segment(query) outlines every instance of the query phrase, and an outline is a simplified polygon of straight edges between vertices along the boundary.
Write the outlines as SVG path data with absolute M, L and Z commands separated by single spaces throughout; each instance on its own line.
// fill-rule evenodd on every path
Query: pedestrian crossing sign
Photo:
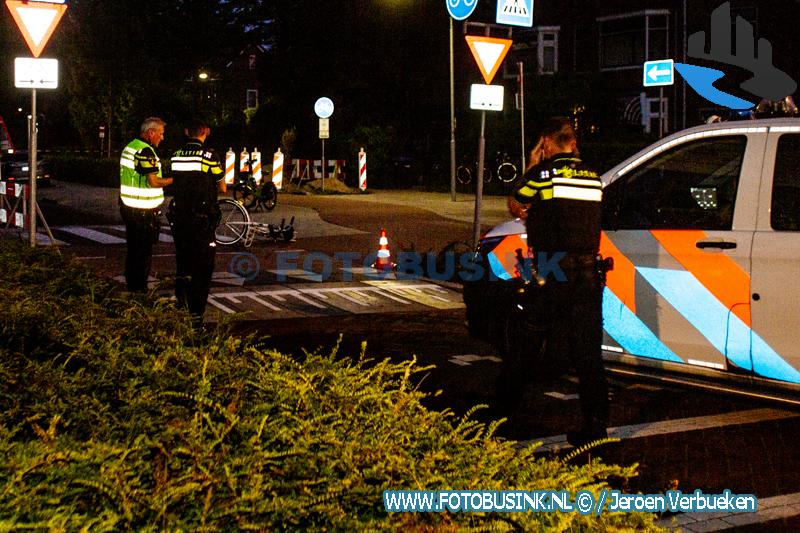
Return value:
M 498 0 L 497 4 L 496 21 L 499 24 L 504 24 L 528 27 L 532 27 L 533 23 L 533 8 L 534 0 Z

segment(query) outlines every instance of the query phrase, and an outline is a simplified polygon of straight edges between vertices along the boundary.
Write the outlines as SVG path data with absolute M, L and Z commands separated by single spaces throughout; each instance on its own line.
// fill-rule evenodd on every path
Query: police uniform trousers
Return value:
M 219 219 L 213 211 L 206 207 L 202 207 L 195 209 L 175 209 L 170 216 L 174 241 L 176 249 L 176 297 L 178 305 L 187 308 L 196 319 L 201 319 L 204 314 L 215 264 L 216 245 L 215 240 L 215 230 Z
M 544 286 L 530 285 L 524 303 L 524 310 L 514 309 L 509 318 L 508 337 L 501 374 L 497 384 L 496 395 L 501 407 L 506 410 L 515 408 L 521 399 L 526 385 L 531 382 L 542 384 L 551 382 L 573 366 L 579 380 L 579 391 L 582 422 L 582 429 L 590 431 L 606 430 L 609 413 L 608 390 L 602 358 L 602 307 L 603 279 L 593 260 L 590 265 L 570 265 L 567 260 L 561 270 L 566 279 L 559 280 L 550 275 Z
M 153 245 L 158 238 L 160 228 L 159 209 L 144 209 L 134 208 L 126 205 L 120 200 L 120 212 L 126 228 L 126 234 L 127 248 L 124 271 L 128 292 L 147 292 L 147 282 L 151 270 Z

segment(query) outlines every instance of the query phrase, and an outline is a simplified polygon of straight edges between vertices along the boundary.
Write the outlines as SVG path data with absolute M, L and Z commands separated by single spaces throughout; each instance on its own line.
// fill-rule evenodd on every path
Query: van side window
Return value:
M 794 134 L 781 135 L 778 144 L 773 179 L 771 206 L 771 227 L 778 231 L 800 231 L 800 135 Z
M 662 153 L 614 181 L 604 189 L 603 222 L 604 229 L 646 229 L 682 229 L 731 230 L 738 185 L 747 140 L 744 135 L 713 137 L 687 142 Z

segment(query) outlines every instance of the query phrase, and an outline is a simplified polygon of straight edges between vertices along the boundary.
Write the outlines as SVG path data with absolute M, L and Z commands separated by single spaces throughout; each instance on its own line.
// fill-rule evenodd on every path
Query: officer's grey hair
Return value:
M 144 134 L 151 129 L 154 129 L 160 126 L 165 128 L 166 124 L 161 118 L 157 117 L 147 117 L 143 122 L 140 129 L 140 134 Z

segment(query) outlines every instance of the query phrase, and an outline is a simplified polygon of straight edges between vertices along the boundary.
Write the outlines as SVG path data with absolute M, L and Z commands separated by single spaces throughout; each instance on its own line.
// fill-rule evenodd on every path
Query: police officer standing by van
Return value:
M 215 230 L 220 218 L 220 212 L 217 203 L 217 192 L 226 193 L 223 168 L 215 151 L 204 144 L 210 133 L 209 124 L 195 119 L 185 130 L 188 139 L 185 145 L 175 152 L 171 160 L 171 167 L 174 183 L 174 197 L 167 215 L 171 225 L 176 248 L 176 296 L 178 305 L 188 308 L 198 325 L 202 322 L 214 267 L 216 247 Z
M 125 274 L 128 292 L 145 292 L 152 262 L 152 250 L 159 233 L 159 208 L 164 200 L 163 187 L 170 185 L 172 180 L 162 176 L 161 163 L 154 149 L 164 140 L 165 121 L 157 117 L 151 117 L 144 120 L 140 128 L 140 135 L 123 149 L 120 160 L 120 212 L 126 227 L 127 250 L 125 264 Z
M 577 446 L 606 437 L 609 412 L 607 383 L 602 358 L 602 298 L 605 264 L 599 260 L 602 184 L 596 172 L 588 168 L 579 158 L 575 130 L 568 119 L 554 118 L 546 123 L 541 133 L 540 153 L 541 161 L 526 172 L 509 199 L 509 209 L 525 218 L 528 244 L 538 262 L 559 259 L 558 268 L 540 272 L 545 278 L 529 285 L 533 295 L 522 315 L 512 315 L 512 320 L 528 322 L 530 328 L 510 328 L 525 338 L 510 339 L 532 358 L 544 363 L 561 360 L 573 364 L 578 375 L 582 422 L 580 430 L 568 433 L 568 442 Z M 511 355 L 509 364 L 505 364 L 503 374 L 507 381 L 498 383 L 498 396 L 519 401 L 525 381 L 520 381 L 518 363 Z

